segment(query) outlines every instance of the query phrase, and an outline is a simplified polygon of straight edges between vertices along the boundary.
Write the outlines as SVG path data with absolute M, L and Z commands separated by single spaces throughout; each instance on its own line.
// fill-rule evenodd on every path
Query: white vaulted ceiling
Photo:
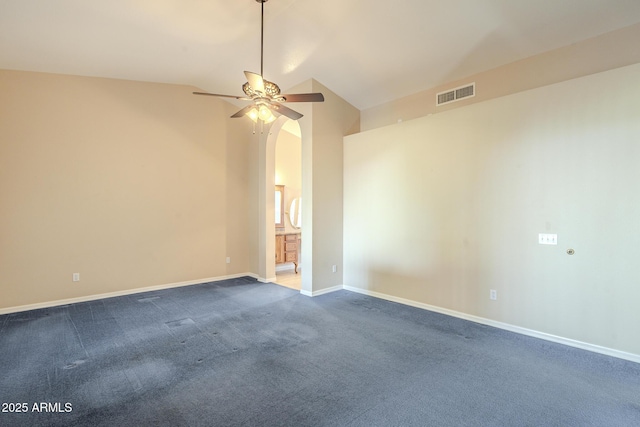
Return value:
M 363 109 L 482 71 L 640 22 L 640 0 L 269 0 L 265 5 L 265 54 L 264 77 L 287 88 L 313 77 L 359 108 Z M 0 68 L 192 85 L 211 92 L 241 96 L 244 70 L 260 72 L 260 4 L 253 0 L 0 0 Z

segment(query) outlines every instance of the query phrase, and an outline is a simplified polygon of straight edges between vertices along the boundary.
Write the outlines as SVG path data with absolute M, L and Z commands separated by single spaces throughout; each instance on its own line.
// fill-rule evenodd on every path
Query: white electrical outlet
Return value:
M 75 283 L 76 282 L 80 281 L 80 273 L 73 273 L 72 279 Z
M 231 263 L 231 259 L 230 257 L 226 257 L 226 263 L 229 264 Z
M 557 245 L 557 234 L 546 234 L 540 233 L 539 236 L 539 244 L 546 245 Z
M 333 265 L 332 268 L 333 273 L 336 273 L 337 271 L 337 265 Z
M 490 290 L 490 299 L 493 300 L 497 300 L 497 290 L 492 290 L 494 289 Z

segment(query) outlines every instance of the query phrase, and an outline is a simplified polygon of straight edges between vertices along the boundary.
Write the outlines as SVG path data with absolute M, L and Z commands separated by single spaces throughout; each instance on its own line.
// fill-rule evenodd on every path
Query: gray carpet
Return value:
M 640 365 L 345 291 L 309 299 L 287 288 L 243 278 L 0 316 L 0 399 L 5 410 L 28 407 L 26 413 L 0 412 L 1 426 L 604 426 L 640 426 Z

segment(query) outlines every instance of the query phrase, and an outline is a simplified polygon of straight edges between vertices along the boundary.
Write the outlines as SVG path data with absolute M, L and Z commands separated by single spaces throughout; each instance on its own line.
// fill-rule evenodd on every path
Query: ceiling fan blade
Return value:
M 263 95 L 265 92 L 264 83 L 263 79 L 261 75 L 246 71 L 244 71 L 244 73 L 250 86 L 256 92 L 261 92 Z
M 289 94 L 279 95 L 278 98 L 284 98 L 284 102 L 324 102 L 324 97 L 322 93 L 305 93 L 303 94 Z
M 219 97 L 232 98 L 240 100 L 251 100 L 251 98 L 237 96 L 227 95 L 217 94 L 202 92 L 193 92 L 193 94 L 198 95 L 202 95 Z
M 233 118 L 237 118 L 244 117 L 251 109 L 255 107 L 254 105 L 248 105 L 237 112 L 233 115 L 229 117 Z
M 285 116 L 293 120 L 297 120 L 304 116 L 303 115 L 283 105 L 276 103 L 272 103 L 274 104 L 270 104 L 270 108 L 276 112 Z

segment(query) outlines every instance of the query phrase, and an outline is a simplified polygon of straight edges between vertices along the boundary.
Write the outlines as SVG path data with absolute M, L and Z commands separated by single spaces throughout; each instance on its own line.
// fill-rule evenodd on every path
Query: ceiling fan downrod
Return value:
M 269 0 L 256 0 L 256 2 L 261 3 L 261 58 L 260 71 L 260 75 L 263 76 L 264 75 L 263 70 L 263 57 L 264 35 L 264 3 L 268 1 Z

